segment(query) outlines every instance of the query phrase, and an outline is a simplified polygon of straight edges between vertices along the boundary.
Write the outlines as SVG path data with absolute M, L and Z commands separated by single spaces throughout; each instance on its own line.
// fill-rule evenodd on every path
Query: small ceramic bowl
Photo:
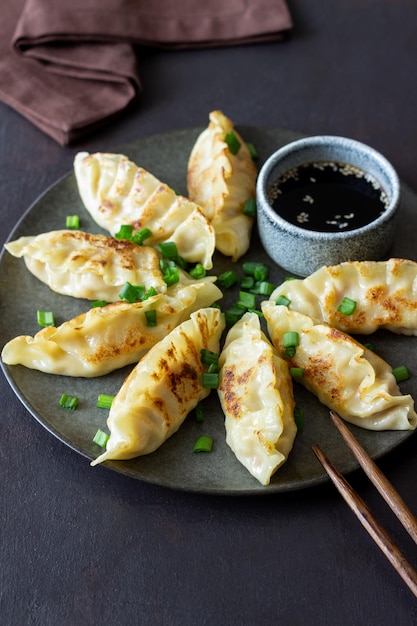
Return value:
M 393 241 L 400 197 L 400 185 L 397 173 L 384 156 L 372 148 L 358 141 L 338 136 L 316 136 L 301 139 L 290 143 L 279 149 L 268 158 L 260 170 L 257 182 L 257 218 L 260 237 L 265 250 L 276 263 L 289 272 L 306 277 L 323 265 L 333 265 L 350 260 L 381 260 L 386 255 Z M 333 199 L 334 185 L 326 185 L 327 180 L 320 183 L 319 179 L 328 168 L 343 174 L 352 174 L 352 186 L 356 185 L 355 180 L 375 190 L 376 213 L 361 203 L 362 196 L 354 196 L 347 208 L 343 206 L 351 189 Z M 308 176 L 307 187 L 300 185 L 298 205 L 294 200 L 293 213 L 288 214 L 290 188 L 285 188 L 282 183 L 292 179 L 294 186 L 302 176 Z M 349 221 L 355 215 L 363 215 L 359 226 L 353 226 L 355 220 Z M 326 213 L 331 205 L 334 215 L 330 216 Z M 311 171 L 310 165 L 318 169 Z M 318 227 L 311 225 L 316 221 Z M 281 204 L 276 204 L 277 198 Z

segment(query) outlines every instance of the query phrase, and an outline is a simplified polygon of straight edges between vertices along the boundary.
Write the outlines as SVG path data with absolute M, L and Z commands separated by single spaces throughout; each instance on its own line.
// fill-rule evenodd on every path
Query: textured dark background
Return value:
M 3 624 L 55 624 L 226 625 L 281 624 L 411 625 L 417 623 L 417 606 L 414 598 L 330 485 L 276 496 L 233 498 L 184 494 L 144 484 L 101 468 L 92 471 L 85 459 L 51 436 L 25 411 L 1 374 L 0 465 L 1 469 L 0 618 Z M 113 150 L 120 145 L 154 133 L 206 125 L 208 112 L 219 107 L 238 124 L 284 128 L 307 134 L 334 133 L 365 141 L 386 154 L 410 188 L 417 189 L 417 129 L 416 116 L 417 6 L 414 0 L 293 0 L 289 2 L 296 27 L 286 42 L 244 47 L 172 52 L 138 49 L 143 94 L 134 109 L 81 144 L 67 148 L 61 147 L 8 107 L 0 104 L 0 179 L 1 243 L 36 197 L 70 169 L 76 150 Z M 417 441 L 414 436 L 380 462 L 381 467 L 416 511 Z M 357 473 L 350 479 L 416 567 L 416 548 L 364 477 Z M 417 217 L 409 227 L 416 230 Z

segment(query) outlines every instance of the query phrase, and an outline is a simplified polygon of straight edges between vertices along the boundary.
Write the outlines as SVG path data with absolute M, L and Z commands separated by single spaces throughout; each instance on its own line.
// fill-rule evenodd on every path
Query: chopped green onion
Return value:
M 269 267 L 264 264 L 259 264 L 257 268 L 255 270 L 254 275 L 255 279 L 260 281 L 264 281 L 268 278 L 269 272 Z
M 254 198 L 250 198 L 245 201 L 243 209 L 243 214 L 249 217 L 255 218 L 254 217 L 256 216 L 257 208 L 256 201 Z
M 66 216 L 66 227 L 69 229 L 78 229 L 80 225 L 80 219 L 78 215 L 70 215 Z
M 289 347 L 293 346 L 295 347 L 299 345 L 299 333 L 295 331 L 290 331 L 283 334 L 283 343 L 284 347 Z
M 93 439 L 93 442 L 98 445 L 102 448 L 105 448 L 107 443 L 109 439 L 109 435 L 100 429 L 98 429 Z
M 202 377 L 202 386 L 207 389 L 217 389 L 219 385 L 219 373 L 217 372 L 203 372 Z
M 232 131 L 226 135 L 224 140 L 226 144 L 227 144 L 230 151 L 233 155 L 236 155 L 239 151 L 241 144 L 235 133 Z
M 204 348 L 200 350 L 200 358 L 201 362 L 208 365 L 215 364 L 217 365 L 219 358 L 219 354 L 210 350 Z
M 54 318 L 54 313 L 50 311 L 37 310 L 37 322 L 39 326 L 44 327 L 50 326 L 54 326 L 55 321 Z
M 93 308 L 97 308 L 102 307 L 107 305 L 107 301 L 103 300 L 96 300 L 91 302 L 91 307 Z
M 251 309 L 255 308 L 256 304 L 256 299 L 254 294 L 243 291 L 239 291 L 239 299 L 236 305 L 247 309 Z
M 255 284 L 255 280 L 254 277 L 250 276 L 245 276 L 241 279 L 240 284 L 241 288 L 250 290 L 250 289 L 254 288 Z
M 78 403 L 78 399 L 76 396 L 68 395 L 64 393 L 61 396 L 60 401 L 59 403 L 61 407 L 69 409 L 74 410 L 77 408 Z
M 294 331 L 284 333 L 283 338 L 284 352 L 284 356 L 289 357 L 294 357 L 296 350 L 296 348 L 299 344 L 299 333 Z
M 297 280 L 296 278 L 291 276 L 287 276 L 285 279 L 285 281 L 288 281 Z
M 120 226 L 119 231 L 113 236 L 117 239 L 130 239 L 132 238 L 133 230 L 133 226 L 129 224 L 124 224 Z
M 147 327 L 156 327 L 157 325 L 157 314 L 156 310 L 147 310 L 149 311 L 145 311 L 146 323 Z
M 145 227 L 137 231 L 130 237 L 133 242 L 139 245 L 143 245 L 144 241 L 149 238 L 153 235 L 152 231 L 149 228 Z
M 293 358 L 296 352 L 296 347 L 294 346 L 289 346 L 284 349 L 284 356 L 286 357 Z
M 168 266 L 164 274 L 163 278 L 167 286 L 171 286 L 176 283 L 179 282 L 180 277 L 178 268 Z
M 291 300 L 284 295 L 282 294 L 276 299 L 275 304 L 278 305 L 289 306 L 291 302 Z
M 372 343 L 372 342 L 368 342 L 364 344 L 364 348 L 365 347 L 369 350 L 373 352 L 375 352 L 375 344 Z
M 346 315 L 350 315 L 354 313 L 356 306 L 357 302 L 347 297 L 344 297 L 342 302 L 337 309 L 337 311 L 341 313 Z
M 243 263 L 242 268 L 244 273 L 248 275 L 252 275 L 253 277 L 256 268 L 258 267 L 259 263 L 255 262 L 248 262 L 250 261 Z
M 257 295 L 270 296 L 274 290 L 275 289 L 275 285 L 274 284 L 267 281 L 256 281 L 254 287 L 251 291 Z
M 190 269 L 189 273 L 191 277 L 197 280 L 202 278 L 206 276 L 206 271 L 204 267 L 199 263 L 197 263 L 194 267 Z
M 220 370 L 219 364 L 211 363 L 208 368 L 208 372 L 211 373 L 218 373 Z
M 197 440 L 194 445 L 194 452 L 198 453 L 201 452 L 205 452 L 210 453 L 212 450 L 213 442 L 213 438 L 209 436 L 200 436 Z
M 145 286 L 141 285 L 133 285 L 127 281 L 122 289 L 122 290 L 119 294 L 119 298 L 128 302 L 131 303 L 141 300 L 144 295 L 146 291 Z
M 151 286 L 148 291 L 144 293 L 141 299 L 143 301 L 148 299 L 153 296 L 158 295 L 158 293 L 156 289 L 152 286 Z
M 241 319 L 245 312 L 245 309 L 237 305 L 234 305 L 228 309 L 224 312 L 225 316 L 225 320 L 228 325 L 231 326 L 233 325 Z
M 204 420 L 202 405 L 200 402 L 196 405 L 195 409 L 195 413 L 196 421 L 199 422 L 203 422 Z
M 179 256 L 178 253 L 177 247 L 175 242 L 171 241 L 167 241 L 165 242 L 161 242 L 158 246 L 161 253 L 164 258 L 166 258 L 170 259 L 175 258 Z
M 401 382 L 407 380 L 409 377 L 409 372 L 408 368 L 404 365 L 402 365 L 392 369 L 392 373 L 394 376 L 397 382 Z
M 302 378 L 304 375 L 304 371 L 302 368 L 298 367 L 290 367 L 290 373 L 293 378 Z
M 249 275 L 254 276 L 255 279 L 259 281 L 263 281 L 267 279 L 269 274 L 269 269 L 267 265 L 263 263 L 249 262 L 245 262 L 242 267 L 245 274 Z
M 304 426 L 304 411 L 300 408 L 295 406 L 293 414 L 294 416 L 294 420 L 298 430 L 301 430 Z
M 180 267 L 185 270 L 188 270 L 189 265 L 187 261 L 182 257 L 180 256 L 175 256 L 177 257 L 172 257 L 172 260 Z
M 161 259 L 160 262 L 160 268 L 162 272 L 164 272 L 169 268 L 177 269 L 177 265 L 174 260 L 170 259 Z
M 257 160 L 259 157 L 257 150 L 254 145 L 253 143 L 247 142 L 246 144 L 251 156 L 252 160 Z
M 255 309 L 250 309 L 250 312 L 256 314 L 259 318 L 264 317 L 264 315 L 262 311 Z
M 224 272 L 217 277 L 217 281 L 216 281 L 221 287 L 228 288 L 232 287 L 238 280 L 238 277 L 235 271 L 230 270 Z
M 188 270 L 189 265 L 187 261 L 182 257 L 178 255 L 170 257 L 169 257 L 162 259 L 162 263 L 161 267 L 181 267 L 181 269 Z
M 99 408 L 108 409 L 110 409 L 111 406 L 114 398 L 114 395 L 103 394 L 99 394 L 96 406 Z

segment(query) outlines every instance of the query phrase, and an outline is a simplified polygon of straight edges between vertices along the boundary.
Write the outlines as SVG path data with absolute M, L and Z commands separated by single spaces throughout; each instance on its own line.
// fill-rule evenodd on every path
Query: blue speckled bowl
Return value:
M 304 138 L 290 143 L 279 149 L 269 157 L 260 170 L 257 183 L 257 215 L 260 237 L 265 250 L 276 263 L 286 270 L 301 276 L 307 276 L 323 265 L 332 265 L 349 260 L 381 260 L 387 253 L 393 241 L 400 197 L 400 185 L 397 173 L 385 157 L 372 148 L 360 142 L 342 137 L 325 135 Z M 389 203 L 383 214 L 365 226 L 353 230 L 340 232 L 323 232 L 308 230 L 290 223 L 273 210 L 268 200 L 267 193 L 273 182 L 292 168 L 316 161 L 332 161 L 343 162 L 357 167 L 372 175 L 379 183 L 388 196 Z

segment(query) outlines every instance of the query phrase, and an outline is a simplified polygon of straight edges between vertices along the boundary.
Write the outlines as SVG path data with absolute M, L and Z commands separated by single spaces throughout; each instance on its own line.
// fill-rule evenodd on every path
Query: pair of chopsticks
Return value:
M 362 524 L 414 595 L 417 597 L 417 573 L 398 548 L 385 530 L 375 518 L 366 504 L 329 460 L 317 445 L 313 445 L 312 449 L 315 454 L 339 492 L 356 515 Z M 334 411 L 330 411 L 330 417 L 346 443 L 358 461 L 363 470 L 412 538 L 417 544 L 417 519 L 408 507 L 404 501 L 385 476 L 375 464 L 340 418 Z

